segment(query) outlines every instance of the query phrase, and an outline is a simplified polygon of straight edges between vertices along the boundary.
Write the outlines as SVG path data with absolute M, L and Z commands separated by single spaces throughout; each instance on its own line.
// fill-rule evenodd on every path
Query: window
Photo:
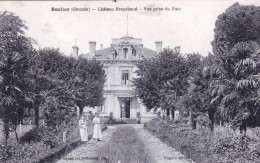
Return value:
M 127 58 L 128 53 L 128 49 L 126 48 L 124 48 L 123 51 L 124 58 Z
M 129 80 L 129 71 L 122 71 L 122 83 L 123 85 L 127 85 Z

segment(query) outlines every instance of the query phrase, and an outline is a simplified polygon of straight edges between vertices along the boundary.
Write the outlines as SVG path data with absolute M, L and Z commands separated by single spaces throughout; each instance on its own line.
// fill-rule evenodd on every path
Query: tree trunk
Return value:
M 171 116 L 170 115 L 170 109 L 168 107 L 166 110 L 167 117 Z
M 19 117 L 19 123 L 23 125 L 24 125 L 22 116 L 20 119 Z
M 214 119 L 215 111 L 211 109 L 208 110 L 208 114 L 210 121 L 210 129 L 213 133 L 214 129 Z
M 39 106 L 37 103 L 34 109 L 35 115 L 35 124 L 38 129 L 39 125 Z
M 83 106 L 79 106 L 79 115 L 82 115 L 83 111 L 84 106 L 83 108 Z
M 174 106 L 171 110 L 172 117 L 172 121 L 174 121 L 175 115 L 175 109 Z
M 41 103 L 41 99 L 40 95 L 37 95 L 35 101 L 35 107 L 34 105 L 35 109 L 35 123 L 36 127 L 39 127 L 39 115 L 40 117 L 39 112 L 39 108 Z
M 5 117 L 3 120 L 3 124 L 4 122 L 3 127 L 5 139 L 5 144 L 7 147 L 9 135 L 10 132 L 9 127 L 9 120 Z
M 196 127 L 196 121 L 193 120 L 192 123 L 192 129 L 194 129 L 195 131 Z
M 15 133 L 17 144 L 19 141 L 18 135 L 16 129 L 14 131 Z
M 79 115 L 82 115 L 84 107 L 84 105 L 82 101 L 77 101 L 77 105 L 79 108 Z
M 195 118 L 197 117 L 193 114 L 191 115 L 192 129 L 196 129 L 197 125 L 196 124 Z
M 8 137 L 5 137 L 5 144 L 7 147 L 8 141 Z
M 243 134 L 243 132 L 245 136 L 246 134 L 246 128 L 247 130 L 246 121 L 244 120 L 242 120 L 242 124 L 238 127 L 240 127 L 240 134 Z

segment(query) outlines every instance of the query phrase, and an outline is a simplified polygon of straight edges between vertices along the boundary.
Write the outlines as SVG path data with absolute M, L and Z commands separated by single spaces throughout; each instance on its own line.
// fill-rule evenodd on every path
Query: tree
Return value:
M 169 80 L 165 85 L 163 90 L 164 90 L 163 94 L 165 97 L 165 102 L 163 102 L 166 106 L 170 107 L 171 113 L 174 120 L 175 107 L 176 109 L 178 105 L 179 112 L 180 110 L 182 113 L 185 108 L 179 105 L 183 101 L 182 97 L 188 94 L 188 89 L 189 85 L 188 81 L 189 77 L 194 73 L 194 71 L 198 69 L 198 68 L 201 64 L 201 58 L 202 58 L 200 54 L 194 54 L 188 54 L 184 57 L 182 58 L 180 63 L 175 62 L 176 66 L 178 67 L 177 70 L 179 72 L 176 72 L 172 79 Z
M 75 95 L 77 98 L 76 103 L 80 110 L 80 114 L 82 114 L 83 109 L 86 105 L 92 107 L 101 105 L 103 102 L 103 91 L 104 85 L 106 78 L 105 73 L 103 69 L 103 65 L 98 61 L 96 60 L 92 60 L 82 59 L 84 58 L 77 60 L 76 67 L 77 74 L 77 78 L 75 80 L 73 86 L 74 91 L 75 89 Z
M 1 119 L 3 119 L 6 144 L 9 136 L 10 128 L 15 131 L 17 140 L 18 141 L 17 133 L 16 132 L 16 128 L 20 121 L 23 116 L 24 108 L 28 101 L 26 89 L 28 86 L 28 82 L 27 75 L 30 64 L 29 59 L 32 54 L 34 54 L 34 51 L 32 47 L 32 40 L 25 35 L 24 31 L 28 28 L 21 19 L 10 12 L 5 11 L 5 12 L 0 13 L 0 88 L 1 106 L 0 110 L 1 114 Z
M 184 81 L 189 72 L 185 59 L 182 55 L 170 49 L 164 49 L 159 55 L 152 59 L 142 61 L 137 65 L 138 69 L 137 74 L 138 78 L 134 79 L 133 84 L 134 82 L 136 92 L 138 97 L 142 100 L 145 106 L 149 109 L 156 108 L 160 108 L 167 111 L 167 117 L 170 113 L 171 110 L 174 116 L 175 104 L 177 98 L 183 94 L 185 85 L 188 83 Z
M 27 37 L 24 32 L 27 28 L 23 21 L 12 13 L 8 12 L 4 12 L 0 14 L 0 98 L 2 99 L 0 103 L 0 118 L 3 120 L 6 145 L 10 131 L 14 131 L 18 140 L 16 129 L 17 125 L 22 122 L 24 116 L 29 116 L 31 110 L 33 110 L 35 115 L 35 122 L 38 128 L 40 115 L 44 114 L 48 128 L 53 129 L 62 127 L 66 128 L 66 125 L 74 122 L 77 116 L 76 111 L 76 107 L 81 101 L 81 113 L 84 106 L 99 106 L 103 99 L 103 90 L 105 79 L 105 75 L 101 63 L 95 60 L 77 60 L 73 58 L 64 56 L 58 49 L 48 48 L 42 49 L 37 52 L 32 46 L 33 42 L 31 38 Z
M 240 125 L 240 131 L 246 131 L 246 125 L 248 125 L 249 121 L 259 114 L 258 92 L 259 88 L 259 75 L 260 67 L 259 63 L 260 59 L 259 55 L 260 53 L 260 45 L 252 40 L 247 42 L 239 42 L 232 48 L 228 51 L 224 51 L 224 53 L 217 53 L 217 60 L 219 64 L 219 76 L 212 83 L 214 88 L 212 94 L 214 97 L 210 103 L 215 103 L 215 101 L 220 100 L 221 112 L 223 116 L 226 120 L 231 122 L 235 125 Z
M 215 34 L 214 39 L 212 43 L 213 49 L 213 53 L 215 54 L 219 53 L 217 51 L 229 50 L 231 48 L 236 44 L 240 42 L 254 41 L 259 42 L 260 34 L 260 7 L 250 6 L 244 6 L 240 5 L 237 3 L 235 3 L 226 10 L 223 14 L 219 15 L 217 20 L 215 24 Z
M 203 59 L 200 65 L 199 65 L 196 70 L 195 68 L 189 79 L 189 85 L 188 92 L 186 98 L 186 107 L 188 107 L 191 111 L 191 117 L 192 125 L 193 129 L 196 129 L 196 119 L 201 115 L 206 116 L 210 121 L 210 122 L 209 126 L 212 132 L 214 129 L 214 120 L 215 120 L 214 116 L 217 110 L 217 108 L 214 104 L 210 103 L 211 99 L 211 91 L 212 89 L 210 84 L 212 79 L 214 78 L 215 71 L 217 67 L 215 63 L 215 58 L 213 55 L 209 54 L 207 57 L 203 58 Z
M 150 60 L 146 59 L 141 62 L 137 64 L 138 70 L 136 71 L 137 73 L 138 78 L 134 79 L 133 83 L 134 83 L 136 93 L 139 98 L 142 99 L 143 104 L 147 107 L 148 110 L 151 110 L 153 108 L 159 108 L 160 106 L 159 99 L 160 101 L 160 96 L 159 91 L 162 86 L 162 81 L 158 78 L 158 74 L 160 74 L 160 70 L 155 66 L 153 66 L 157 64 L 156 59 L 152 59 Z
M 54 127 L 58 128 L 64 124 L 69 123 L 76 115 L 76 106 L 75 104 L 76 98 L 71 87 L 73 84 L 73 79 L 75 78 L 76 74 L 75 68 L 76 62 L 73 58 L 66 57 L 58 51 L 60 49 L 44 48 L 39 51 L 39 56 L 35 71 L 36 75 L 34 78 L 36 85 L 36 87 L 32 89 L 36 96 L 36 99 L 34 99 L 34 103 L 37 104 L 38 98 L 41 98 L 41 102 L 34 108 L 36 110 L 35 114 L 35 118 L 39 117 L 39 108 L 46 119 L 46 122 L 49 127 Z
M 103 89 L 105 81 L 105 74 L 103 70 L 103 67 L 99 61 L 93 60 L 81 59 L 77 60 L 70 57 L 66 57 L 60 53 L 58 49 L 54 49 L 44 48 L 39 53 L 41 62 L 38 66 L 43 77 L 48 79 L 49 86 L 48 84 L 46 88 L 41 88 L 41 91 L 45 90 L 44 98 L 45 102 L 42 109 L 46 111 L 46 116 L 50 123 L 54 121 L 53 125 L 60 125 L 66 118 L 71 113 L 77 113 L 73 111 L 76 107 L 76 104 L 80 109 L 80 115 L 82 113 L 84 106 L 89 106 L 93 107 L 99 105 L 103 99 Z
M 259 87 L 256 75 L 259 73 L 258 66 L 259 59 L 258 56 L 259 51 L 260 25 L 260 7 L 250 6 L 241 6 L 237 2 L 225 11 L 225 13 L 221 14 L 216 22 L 215 33 L 214 39 L 212 43 L 214 54 L 219 65 L 218 72 L 218 77 L 212 81 L 212 85 L 214 88 L 212 94 L 214 97 L 210 102 L 216 104 L 220 102 L 219 107 L 223 117 L 228 121 L 233 123 L 235 125 L 239 125 L 241 132 L 246 130 L 246 127 L 252 119 L 255 119 L 258 114 L 259 107 L 257 102 L 257 91 Z

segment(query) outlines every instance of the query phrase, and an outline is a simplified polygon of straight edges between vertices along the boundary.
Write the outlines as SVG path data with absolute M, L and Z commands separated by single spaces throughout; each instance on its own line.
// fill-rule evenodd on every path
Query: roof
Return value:
M 118 59 L 122 58 L 122 51 L 118 51 L 118 49 L 127 47 L 133 50 L 134 52 L 134 49 L 136 53 L 135 53 L 137 57 L 133 56 L 128 56 L 130 60 L 136 60 L 138 57 L 138 60 L 144 58 L 152 58 L 156 56 L 157 54 L 157 52 L 153 50 L 146 48 L 144 48 L 142 43 L 142 39 L 126 36 L 124 37 L 112 39 L 112 42 L 111 47 L 106 48 L 99 50 L 97 50 L 96 49 L 94 58 L 102 60 L 106 60 L 109 59 L 113 60 L 114 57 L 113 54 L 117 53 L 117 54 L 121 56 L 121 57 L 117 58 L 119 57 L 115 58 Z M 88 54 L 82 54 L 81 57 L 89 58 L 90 56 L 89 52 Z
M 109 59 L 107 58 L 112 59 L 113 58 L 111 50 L 113 49 L 110 48 L 104 48 L 106 49 L 97 50 L 95 53 L 95 58 L 96 58 Z
M 141 56 L 143 56 L 145 58 L 151 58 L 156 56 L 157 54 L 157 52 L 153 50 L 147 48 L 141 47 L 137 47 L 140 48 L 141 52 Z
M 95 53 L 95 58 L 98 59 L 113 59 L 113 57 L 112 53 L 113 50 L 110 46 L 109 48 L 101 49 L 102 50 L 97 50 Z M 143 58 L 151 58 L 156 56 L 157 54 L 157 52 L 153 50 L 147 48 L 141 47 L 135 47 L 137 51 L 140 51 L 140 56 Z M 85 55 L 88 56 L 89 56 L 89 52 L 88 54 Z

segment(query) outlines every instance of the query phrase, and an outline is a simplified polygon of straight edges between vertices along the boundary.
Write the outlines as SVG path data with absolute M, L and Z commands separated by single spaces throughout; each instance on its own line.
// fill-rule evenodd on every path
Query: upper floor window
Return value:
M 128 53 L 128 48 L 124 48 L 123 51 L 123 56 L 126 60 Z
M 127 85 L 129 82 L 129 71 L 122 71 L 122 83 L 123 85 Z

